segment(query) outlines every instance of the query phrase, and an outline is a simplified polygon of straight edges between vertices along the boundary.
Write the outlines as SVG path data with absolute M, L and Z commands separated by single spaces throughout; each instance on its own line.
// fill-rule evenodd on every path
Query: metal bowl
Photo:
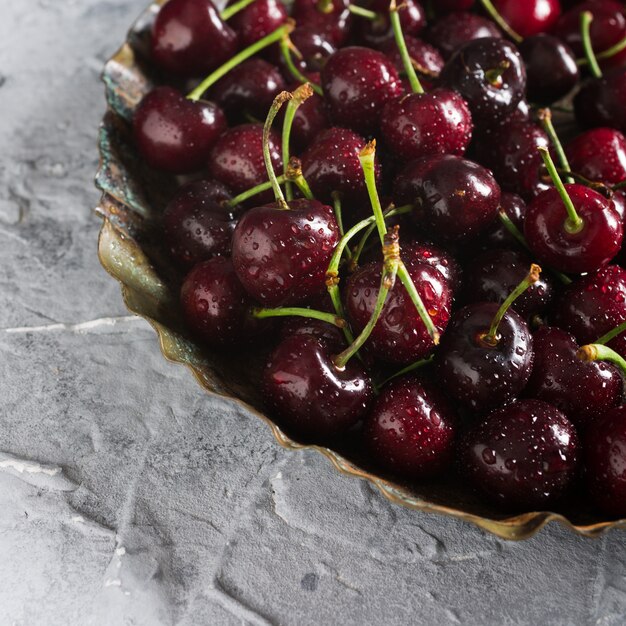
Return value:
M 421 511 L 447 515 L 468 521 L 502 538 L 521 539 L 530 537 L 549 522 L 555 520 L 583 535 L 596 536 L 609 528 L 626 526 L 626 520 L 606 520 L 594 511 L 583 494 L 575 494 L 555 512 L 544 511 L 507 515 L 482 503 L 452 478 L 416 484 L 403 483 L 376 472 L 348 440 L 333 449 L 304 443 L 293 438 L 263 413 L 263 405 L 251 381 L 258 367 L 251 355 L 229 355 L 206 350 L 192 340 L 186 332 L 180 315 L 178 294 L 181 278 L 171 266 L 159 245 L 157 225 L 159 215 L 176 185 L 175 180 L 147 168 L 138 157 L 132 141 L 130 123 L 135 106 L 152 85 L 154 78 L 146 61 L 146 46 L 150 25 L 162 1 L 153 4 L 144 12 L 129 33 L 127 40 L 105 66 L 103 74 L 108 105 L 99 133 L 100 163 L 95 183 L 103 194 L 96 212 L 103 218 L 98 247 L 99 258 L 104 268 L 120 282 L 124 300 L 129 310 L 147 320 L 157 333 L 163 355 L 171 361 L 187 366 L 205 390 L 231 399 L 265 422 L 280 445 L 291 450 L 311 449 L 323 455 L 342 473 L 369 481 L 392 502 Z

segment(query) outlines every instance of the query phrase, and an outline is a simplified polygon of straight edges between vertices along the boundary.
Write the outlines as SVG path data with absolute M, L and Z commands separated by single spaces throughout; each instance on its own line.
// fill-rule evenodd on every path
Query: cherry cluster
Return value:
M 220 12 L 210 0 L 170 0 L 159 11 L 151 33 L 151 59 L 162 82 L 142 99 L 133 118 L 137 146 L 148 166 L 179 177 L 180 186 L 161 217 L 163 243 L 182 276 L 181 306 L 190 331 L 211 349 L 265 355 L 265 367 L 257 382 L 268 410 L 287 430 L 303 440 L 329 445 L 349 438 L 383 472 L 412 481 L 450 474 L 506 510 L 544 509 L 576 489 L 609 515 L 626 515 L 626 408 L 623 377 L 626 372 L 626 269 L 622 269 L 626 194 L 626 8 L 616 1 L 502 0 L 439 0 L 424 7 L 415 0 L 294 0 L 289 10 L 278 0 L 233 0 Z

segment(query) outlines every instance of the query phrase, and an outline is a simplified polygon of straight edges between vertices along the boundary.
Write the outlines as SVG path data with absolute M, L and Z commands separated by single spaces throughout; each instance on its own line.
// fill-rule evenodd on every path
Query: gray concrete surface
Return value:
M 116 284 L 101 270 L 95 254 L 99 223 L 90 210 L 98 200 L 91 181 L 96 167 L 96 130 L 105 104 L 98 73 L 143 5 L 142 0 L 0 0 L 0 625 L 97 624 L 481 624 L 624 624 L 626 611 L 625 534 L 616 531 L 598 540 L 585 540 L 553 525 L 525 543 L 505 543 L 463 523 L 393 507 L 365 483 L 339 476 L 324 459 L 309 453 L 288 453 L 276 445 L 266 426 L 231 404 L 205 396 L 185 369 L 164 362 L 150 327 L 126 313 Z

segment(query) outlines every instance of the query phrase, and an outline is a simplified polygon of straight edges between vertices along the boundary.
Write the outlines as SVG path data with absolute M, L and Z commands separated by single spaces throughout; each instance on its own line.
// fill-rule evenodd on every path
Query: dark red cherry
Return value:
M 273 307 L 305 303 L 325 291 L 325 275 L 329 262 L 339 238 L 339 234 L 332 208 L 315 200 L 298 199 L 289 203 L 290 210 L 281 209 L 275 204 L 250 209 L 240 219 L 233 235 L 232 246 L 233 263 L 240 280 L 248 292 L 263 305 Z
M 392 62 L 382 53 L 368 48 L 354 46 L 341 49 L 329 57 L 321 73 L 322 86 L 331 118 L 335 124 L 346 127 L 365 134 L 372 132 L 377 128 L 379 118 L 385 103 L 401 95 L 402 87 L 398 74 Z
M 164 86 L 155 88 L 143 98 L 134 114 L 133 125 L 134 137 L 141 155 L 151 167 L 176 174 L 181 174 L 193 172 L 203 167 L 213 146 L 227 126 L 226 118 L 220 107 L 210 101 L 191 101 L 174 88 Z
M 563 201 L 555 187 L 540 193 L 528 206 L 524 223 L 525 238 L 537 258 L 556 270 L 568 273 L 584 273 L 594 271 L 610 262 L 620 250 L 623 238 L 623 224 L 611 201 L 599 193 L 585 186 L 578 184 L 566 184 L 565 188 L 578 214 L 583 222 L 582 228 L 575 233 L 568 226 L 568 215 Z
M 556 327 L 544 326 L 537 330 L 533 335 L 535 356 L 532 373 L 524 393 L 526 396 L 549 402 L 563 412 L 578 428 L 595 430 L 598 419 L 610 409 L 620 404 L 623 390 L 623 382 L 620 374 L 615 366 L 601 361 L 583 361 L 575 355 L 579 347 L 573 335 Z
M 221 19 L 217 9 L 211 0 L 171 0 L 160 8 L 153 26 L 151 39 L 152 57 L 157 66 L 166 72 L 186 77 L 204 76 L 230 59 L 237 51 L 239 42 L 236 32 Z
M 364 45 L 373 48 L 380 48 L 383 44 L 395 40 L 389 16 L 390 1 L 384 0 L 371 0 L 364 5 L 368 9 L 377 13 L 379 17 L 375 20 L 363 19 L 357 20 L 356 32 L 360 42 Z M 409 0 L 398 4 L 398 13 L 404 36 L 416 36 L 422 31 L 426 24 L 426 14 L 420 3 L 413 0 Z
M 584 462 L 586 473 L 587 486 L 591 496 L 600 507 L 609 514 L 620 517 L 626 516 L 626 406 L 621 406 L 611 410 L 590 429 L 584 442 Z
M 453 241 L 475 235 L 496 219 L 500 200 L 500 188 L 489 171 L 474 162 L 451 155 L 435 155 L 412 162 L 402 169 L 394 181 L 393 190 L 393 198 L 396 205 L 412 204 L 414 208 L 412 215 L 417 226 L 438 240 L 445 241 Z
M 500 208 L 513 223 L 519 231 L 523 233 L 523 226 L 526 209 L 526 204 L 521 197 L 516 194 L 505 192 L 501 193 Z M 519 243 L 509 231 L 505 227 L 500 220 L 495 220 L 491 226 L 486 229 L 483 239 L 486 248 L 510 247 L 515 248 L 519 247 Z
M 235 67 L 211 89 L 210 95 L 222 108 L 231 120 L 240 121 L 248 114 L 259 119 L 264 119 L 276 95 L 287 88 L 286 82 L 277 67 L 259 58 L 252 58 Z
M 285 5 L 279 0 L 256 0 L 236 13 L 229 21 L 229 25 L 236 31 L 239 36 L 241 47 L 244 48 L 254 43 L 273 32 L 287 20 L 288 15 Z M 231 0 L 227 6 L 234 4 L 238 0 Z
M 254 303 L 238 280 L 230 259 L 223 257 L 214 257 L 195 266 L 184 280 L 181 290 L 181 303 L 185 321 L 192 332 L 211 346 L 227 346 L 250 342 L 253 339 L 267 333 L 273 326 L 272 320 L 258 320 L 251 314 Z
M 418 242 L 409 242 L 401 246 L 401 258 L 406 264 L 417 262 L 429 264 L 439 271 L 447 282 L 454 295 L 459 290 L 461 285 L 462 271 L 460 264 L 456 261 L 452 255 L 430 243 Z
M 493 346 L 484 339 L 499 308 L 496 303 L 479 303 L 466 306 L 453 315 L 436 353 L 435 362 L 438 382 L 449 397 L 477 412 L 483 412 L 511 401 L 523 390 L 530 376 L 533 362 L 533 341 L 526 322 L 514 311 L 510 309 L 506 312 L 498 328 L 497 341 Z
M 550 30 L 559 18 L 561 11 L 559 0 L 526 0 L 522 3 L 518 0 L 493 0 L 493 4 L 500 15 L 504 20 L 516 33 L 525 38 Z
M 162 217 L 164 243 L 172 257 L 183 267 L 189 268 L 200 262 L 218 255 L 227 255 L 230 251 L 232 234 L 236 224 L 236 219 L 231 209 L 223 205 L 233 196 L 223 184 L 210 180 L 198 180 L 181 187 L 169 203 Z
M 300 54 L 301 58 L 294 53 L 291 57 L 294 64 L 300 71 L 306 74 L 320 72 L 327 58 L 333 54 L 337 49 L 328 34 L 309 27 L 296 27 L 289 36 L 291 41 Z M 281 69 L 286 77 L 293 78 L 281 53 L 277 54 L 272 47 L 272 59 Z
M 330 123 L 324 101 L 323 97 L 314 92 L 310 97 L 301 104 L 296 111 L 292 126 L 291 135 L 291 139 L 293 146 L 297 154 L 305 150 L 329 127 Z M 288 88 L 289 91 L 294 91 L 299 85 L 299 83 L 292 83 Z M 311 80 L 315 78 L 319 79 L 319 75 L 313 74 Z
M 333 127 L 322 132 L 301 156 L 303 174 L 316 197 L 329 204 L 332 200 L 332 192 L 339 192 L 346 202 L 351 206 L 366 202 L 368 198 L 363 173 L 359 159 L 359 154 L 367 142 L 363 137 L 352 131 L 344 128 Z M 381 168 L 377 161 L 376 168 L 377 181 L 380 182 Z
M 296 21 L 299 27 L 306 27 L 329 36 L 331 42 L 338 47 L 345 44 L 349 36 L 352 23 L 352 16 L 349 10 L 349 0 L 294 0 L 292 8 L 292 16 Z
M 239 194 L 267 181 L 267 173 L 265 168 L 262 150 L 262 142 L 263 128 L 261 124 L 244 124 L 229 129 L 221 135 L 211 151 L 208 160 L 208 170 L 210 175 L 226 185 L 235 194 Z M 280 148 L 281 144 L 279 135 L 273 131 L 270 136 L 270 152 L 275 171 L 280 172 L 282 165 Z M 272 192 L 268 191 L 257 195 L 246 202 L 246 206 L 255 206 L 272 200 Z
M 455 412 L 441 392 L 423 383 L 415 376 L 402 376 L 385 386 L 376 400 L 365 423 L 363 434 L 365 443 L 372 458 L 377 464 L 394 473 L 412 478 L 419 478 L 440 473 L 451 465 L 457 422 Z
M 437 48 L 416 37 L 405 36 L 405 42 L 411 61 L 424 88 L 428 90 L 430 84 L 436 79 L 443 68 L 445 63 L 443 58 Z M 404 65 L 397 45 L 394 39 L 380 45 L 380 50 L 388 57 L 389 57 L 400 74 L 404 73 Z
M 475 122 L 491 125 L 495 122 L 506 119 L 516 108 L 524 96 L 526 85 L 526 72 L 521 56 L 513 44 L 503 39 L 493 38 L 484 38 L 470 41 L 457 50 L 447 62 L 440 75 L 440 82 L 442 86 L 458 91 L 468 104 Z
M 575 479 L 579 455 L 579 441 L 575 428 L 565 415 L 552 405 L 538 400 L 521 400 L 496 410 L 470 430 L 463 439 L 460 446 L 460 470 L 482 495 L 505 509 L 541 510 L 558 500 L 567 490 Z
M 542 33 L 525 39 L 519 45 L 519 50 L 525 63 L 527 75 L 527 97 L 532 102 L 544 106 L 549 105 L 566 96 L 577 85 L 579 78 L 579 71 L 574 53 L 569 46 L 556 37 Z
M 424 37 L 439 49 L 445 59 L 450 58 L 456 50 L 469 41 L 482 38 L 501 38 L 502 34 L 494 22 L 484 17 L 468 12 L 456 12 L 437 19 L 428 29 Z
M 568 287 L 560 299 L 555 310 L 555 324 L 572 333 L 580 344 L 591 344 L 626 320 L 626 270 L 616 265 L 609 265 L 596 272 L 581 278 Z M 626 357 L 626 336 L 622 333 L 607 344 L 622 355 Z
M 333 348 L 326 342 L 311 335 L 297 334 L 283 339 L 271 355 L 263 373 L 263 396 L 269 407 L 276 412 L 285 426 L 299 435 L 318 441 L 327 440 L 343 433 L 365 415 L 373 397 L 371 380 L 358 359 L 352 358 L 344 368 L 338 369 L 333 362 Z
M 623 134 L 613 128 L 601 127 L 583 133 L 568 143 L 565 148 L 566 154 L 572 171 L 592 181 L 596 181 L 611 185 L 626 180 L 626 139 Z
M 327 322 L 313 318 L 308 318 L 297 316 L 292 317 L 286 317 L 281 328 L 281 337 L 286 338 L 295 335 L 304 335 L 313 336 L 324 341 L 330 346 L 334 353 L 340 353 L 346 346 L 345 338 L 341 330 L 336 326 Z
M 463 287 L 465 303 L 489 302 L 503 303 L 516 286 L 526 277 L 531 260 L 524 253 L 509 249 L 496 249 L 488 250 L 474 258 L 465 266 Z M 515 300 L 511 307 L 522 317 L 528 320 L 534 316 L 543 313 L 554 295 L 554 283 L 548 275 L 542 274 L 537 281 Z
M 445 89 L 437 89 L 424 93 L 412 93 L 388 102 L 383 109 L 380 122 L 381 135 L 394 158 L 401 162 L 435 154 L 449 154 L 460 156 L 464 154 L 471 138 L 472 130 L 472 118 L 467 104 L 456 92 Z
M 574 99 L 575 116 L 578 123 L 585 128 L 591 128 L 601 126 L 606 126 L 614 128 L 626 134 L 626 108 L 623 104 L 626 100 L 626 71 L 617 69 L 601 78 L 589 80 L 581 89 Z
M 590 11 L 594 17 L 590 27 L 590 33 L 592 48 L 596 54 L 601 53 L 626 38 L 626 17 L 623 3 L 606 0 L 591 0 L 586 2 L 579 3 L 561 16 L 554 28 L 553 33 L 569 45 L 573 50 L 577 57 L 584 57 L 581 33 L 580 16 L 583 11 Z M 626 49 L 606 59 L 598 59 L 603 68 L 622 66 L 626 60 Z

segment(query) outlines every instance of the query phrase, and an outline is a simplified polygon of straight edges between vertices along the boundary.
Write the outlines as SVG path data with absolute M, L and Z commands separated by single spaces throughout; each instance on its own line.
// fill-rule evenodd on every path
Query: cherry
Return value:
M 606 126 L 614 128 L 626 134 L 626 109 L 623 105 L 626 100 L 626 71 L 618 69 L 599 78 L 590 80 L 583 86 L 574 99 L 574 105 L 576 120 L 582 127 L 591 128 L 601 126 Z
M 229 60 L 237 51 L 239 43 L 237 33 L 221 19 L 218 10 L 210 0 L 171 0 L 160 8 L 153 26 L 151 39 L 152 57 L 155 63 L 164 71 L 185 77 L 205 75 Z
M 295 335 L 304 335 L 313 336 L 324 341 L 330 346 L 333 351 L 339 352 L 345 348 L 345 339 L 341 330 L 336 326 L 327 322 L 318 319 L 293 316 L 285 319 L 281 329 L 281 337 L 286 338 Z
M 560 299 L 555 309 L 555 323 L 560 327 L 572 333 L 581 344 L 593 343 L 599 338 L 626 320 L 626 270 L 616 265 L 609 265 L 596 272 L 581 278 L 568 287 Z M 611 341 L 608 345 L 622 355 L 626 355 L 626 337 L 622 334 Z
M 437 390 L 426 385 L 414 376 L 404 376 L 394 380 L 384 387 L 377 399 L 365 423 L 363 434 L 365 443 L 374 461 L 392 472 L 413 478 L 420 478 L 440 473 L 451 465 L 457 419 L 454 411 L 443 395 Z
M 533 335 L 535 356 L 532 373 L 524 393 L 529 397 L 549 402 L 563 412 L 578 428 L 586 428 L 590 426 L 595 430 L 598 419 L 611 408 L 620 404 L 623 390 L 623 382 L 620 374 L 615 366 L 601 361 L 584 362 L 575 355 L 579 347 L 573 335 L 556 327 L 544 326 Z
M 612 128 L 601 127 L 583 133 L 568 143 L 565 150 L 572 171 L 592 181 L 600 182 L 611 185 L 626 180 L 626 139 L 623 134 Z
M 426 39 L 438 48 L 446 59 L 450 58 L 463 44 L 476 39 L 487 38 L 502 38 L 502 33 L 492 21 L 484 17 L 468 12 L 455 12 L 438 19 L 430 26 L 426 34 Z
M 366 134 L 372 132 L 376 129 L 381 112 L 386 102 L 401 95 L 402 87 L 398 73 L 390 60 L 383 53 L 367 48 L 354 46 L 340 49 L 329 57 L 321 73 L 322 87 L 331 118 L 335 124 Z
M 323 97 L 314 93 L 300 105 L 296 111 L 292 126 L 291 137 L 294 146 L 297 151 L 306 150 L 316 138 L 320 136 L 329 126 L 329 121 Z M 295 89 L 300 85 L 292 83 L 289 87 L 290 92 Z
M 475 122 L 490 124 L 504 119 L 514 111 L 524 96 L 526 85 L 526 71 L 520 55 L 515 46 L 506 40 L 490 37 L 470 41 L 458 49 L 446 63 L 440 75 L 441 85 L 458 91 L 468 104 Z
M 420 79 L 425 88 L 437 77 L 443 68 L 445 63 L 439 51 L 433 46 L 418 38 L 409 36 L 405 36 L 405 41 L 412 64 Z M 404 65 L 397 45 L 394 39 L 380 45 L 380 50 L 391 60 L 396 68 L 400 73 L 404 71 Z
M 256 0 L 239 11 L 229 20 L 229 24 L 238 34 L 242 47 L 246 47 L 258 41 L 269 34 L 274 31 L 286 21 L 288 16 L 285 5 L 279 0 Z M 231 0 L 227 6 L 234 4 L 238 0 Z
M 466 303 L 491 302 L 500 304 L 504 302 L 511 292 L 524 278 L 528 272 L 530 261 L 523 253 L 508 249 L 499 249 L 495 248 L 487 251 L 474 258 L 466 267 L 464 274 L 465 279 L 463 284 Z M 542 274 L 537 281 L 515 301 L 512 307 L 520 316 L 528 320 L 537 314 L 542 314 L 551 301 L 554 294 L 554 286 L 552 280 Z
M 533 36 L 551 29 L 560 16 L 561 10 L 559 0 L 528 0 L 521 2 L 517 0 L 493 0 L 493 4 L 498 13 L 511 29 L 524 38 Z
M 412 301 L 399 279 L 390 291 L 380 316 L 366 344 L 367 352 L 386 362 L 407 365 L 422 358 L 432 351 L 434 344 Z M 372 262 L 362 266 L 348 278 L 344 291 L 345 311 L 355 331 L 360 333 L 369 321 L 374 311 L 380 287 L 382 270 L 380 262 Z M 452 298 L 452 292 L 446 280 L 432 264 L 406 259 L 405 264 L 419 294 L 438 331 L 443 333 L 449 320 Z
M 286 83 L 277 67 L 259 58 L 252 58 L 235 67 L 223 78 L 215 84 L 211 91 L 212 98 L 229 114 L 236 120 L 240 119 L 248 114 L 259 119 L 264 119 L 276 95 L 286 89 Z
M 350 0 L 294 0 L 292 11 L 292 16 L 296 21 L 299 27 L 303 26 L 329 36 L 330 41 L 337 47 L 344 45 L 348 38 L 352 22 L 352 16 L 349 10 Z
M 210 153 L 208 160 L 208 169 L 211 176 L 223 183 L 236 194 L 241 193 L 266 181 L 267 176 L 264 164 L 262 145 L 263 128 L 261 124 L 244 124 L 229 129 L 218 139 Z M 282 167 L 280 152 L 280 138 L 277 133 L 271 132 L 270 137 L 270 150 L 274 169 L 280 171 Z M 270 191 L 259 194 L 250 200 L 246 201 L 245 205 L 250 206 L 271 201 L 272 195 Z
M 165 244 L 172 257 L 182 266 L 189 268 L 216 255 L 226 255 L 230 253 L 232 233 L 237 222 L 230 207 L 224 205 L 232 196 L 229 190 L 222 184 L 211 180 L 198 180 L 181 187 L 170 201 L 162 216 L 163 234 Z
M 579 454 L 579 441 L 575 428 L 563 413 L 550 404 L 537 400 L 524 400 L 514 402 L 495 411 L 469 431 L 460 445 L 460 468 L 479 492 L 490 500 L 508 509 L 540 510 L 551 504 L 564 494 L 575 478 Z
M 626 406 L 620 406 L 608 411 L 589 431 L 584 442 L 584 460 L 588 490 L 595 502 L 605 511 L 611 515 L 622 517 L 626 516 Z
M 296 54 L 292 54 L 292 61 L 299 71 L 306 74 L 320 72 L 328 57 L 332 55 L 337 49 L 327 33 L 321 32 L 309 27 L 297 27 L 290 35 L 291 42 L 301 56 L 300 59 Z M 287 65 L 282 54 L 275 54 L 272 60 L 280 66 L 285 76 L 291 76 Z
M 444 88 L 425 93 L 412 93 L 388 102 L 383 109 L 380 122 L 380 130 L 386 144 L 395 158 L 401 162 L 435 154 L 450 154 L 462 157 L 471 138 L 472 130 L 472 118 L 467 104 L 458 93 Z
M 263 395 L 266 402 L 278 415 L 284 425 L 301 436 L 319 441 L 323 441 L 339 435 L 355 424 L 366 412 L 373 396 L 373 388 L 369 377 L 357 359 L 353 359 L 342 369 L 335 366 L 332 359 L 333 348 L 323 340 L 307 334 L 296 334 L 282 340 L 270 357 L 262 376 Z
M 474 235 L 490 224 L 496 218 L 500 199 L 500 188 L 489 171 L 474 162 L 451 155 L 438 155 L 423 158 L 407 164 L 395 178 L 393 186 L 393 197 L 396 205 L 412 204 L 415 223 L 442 241 L 453 241 Z
M 373 48 L 379 48 L 384 44 L 394 40 L 389 14 L 390 2 L 386 0 L 370 0 L 366 8 L 377 13 L 377 18 L 373 20 L 361 19 L 357 22 L 357 31 L 360 42 L 364 45 Z M 421 5 L 414 0 L 407 0 L 398 5 L 398 14 L 400 18 L 402 29 L 405 35 L 416 36 L 422 31 L 426 24 L 426 17 L 425 12 Z
M 519 231 L 523 232 L 523 226 L 526 209 L 526 204 L 520 196 L 510 193 L 504 192 L 501 194 L 500 209 Z M 488 248 L 506 247 L 515 247 L 519 243 L 515 238 L 503 224 L 501 220 L 497 220 L 491 226 L 486 229 L 483 239 L 485 244 Z
M 526 39 L 519 44 L 519 50 L 525 63 L 527 75 L 527 97 L 534 103 L 541 105 L 548 105 L 566 96 L 578 83 L 580 73 L 576 61 L 576 57 L 569 46 L 556 37 L 546 34 L 539 34 Z
M 429 243 L 419 242 L 410 242 L 403 245 L 401 249 L 401 258 L 407 264 L 417 262 L 429 264 L 439 271 L 446 281 L 454 294 L 458 291 L 461 285 L 462 271 L 458 262 L 447 252 Z
M 254 304 L 242 286 L 237 277 L 230 259 L 223 257 L 214 257 L 195 266 L 184 280 L 181 290 L 181 302 L 184 318 L 191 331 L 209 345 L 218 347 L 247 343 L 272 329 L 273 323 L 269 320 L 259 320 L 252 316 L 252 308 Z
M 144 97 L 135 111 L 133 122 L 133 130 L 136 143 L 141 155 L 151 167 L 176 174 L 190 173 L 199 169 L 205 164 L 211 149 L 227 126 L 226 117 L 218 105 L 207 101 L 191 101 L 174 88 L 164 86 L 155 88 Z

